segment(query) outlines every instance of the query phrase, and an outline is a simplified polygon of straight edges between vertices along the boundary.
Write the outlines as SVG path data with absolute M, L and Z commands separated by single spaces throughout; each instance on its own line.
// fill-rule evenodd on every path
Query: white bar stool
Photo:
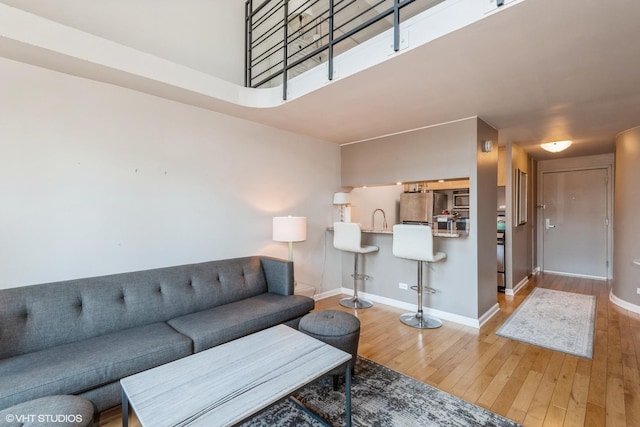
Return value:
M 423 292 L 431 293 L 435 293 L 435 290 L 423 285 L 423 268 L 426 263 L 431 263 L 440 261 L 446 258 L 446 254 L 441 252 L 433 253 L 433 236 L 431 226 L 419 225 L 398 224 L 393 226 L 393 255 L 400 258 L 414 260 L 418 261 L 418 284 L 410 288 L 417 290 L 418 298 L 418 309 L 417 313 L 408 313 L 401 315 L 400 319 L 404 324 L 421 329 L 426 329 L 437 328 L 443 325 L 441 320 L 423 313 Z
M 345 307 L 357 309 L 362 308 L 368 308 L 372 306 L 372 302 L 358 297 L 357 281 L 360 279 L 364 280 L 368 280 L 370 276 L 358 273 L 358 267 L 359 255 L 378 251 L 380 249 L 376 246 L 361 246 L 361 229 L 360 224 L 356 223 L 340 222 L 334 222 L 334 237 L 333 244 L 336 249 L 354 253 L 354 272 L 352 276 L 354 279 L 353 289 L 354 287 L 354 297 L 342 299 L 339 304 Z

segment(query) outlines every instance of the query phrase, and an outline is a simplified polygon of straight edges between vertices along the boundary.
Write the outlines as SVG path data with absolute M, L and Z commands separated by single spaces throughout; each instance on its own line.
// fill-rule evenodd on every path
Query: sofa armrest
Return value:
M 260 257 L 267 284 L 268 292 L 283 295 L 294 295 L 294 285 L 293 262 L 291 261 L 268 257 Z

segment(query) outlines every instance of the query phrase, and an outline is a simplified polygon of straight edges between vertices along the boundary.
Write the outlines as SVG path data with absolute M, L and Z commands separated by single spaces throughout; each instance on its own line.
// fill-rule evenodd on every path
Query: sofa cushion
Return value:
M 66 395 L 55 395 L 36 399 L 13 406 L 0 412 L 0 426 L 5 427 L 42 427 L 48 425 L 58 427 L 93 427 L 94 406 L 91 402 L 78 396 Z
M 130 328 L 166 321 L 170 319 L 247 298 L 267 292 L 268 288 L 260 257 L 240 258 L 73 280 L 0 290 L 0 358 L 6 358 L 104 335 Z M 290 277 L 285 273 L 272 274 L 277 280 L 285 280 Z M 270 271 L 278 272 L 277 263 L 273 262 Z
M 112 382 L 129 375 L 172 361 L 191 354 L 192 344 L 191 340 L 175 331 L 165 323 L 157 323 L 55 347 L 6 359 L 0 361 L 0 410 L 16 404 L 44 396 L 58 394 L 76 394 Z
M 194 344 L 194 352 L 198 352 L 281 323 L 288 320 L 304 315 L 314 308 L 314 300 L 308 297 L 297 295 L 284 296 L 270 293 L 266 293 L 254 297 L 173 319 L 167 322 L 176 330 L 192 339 Z

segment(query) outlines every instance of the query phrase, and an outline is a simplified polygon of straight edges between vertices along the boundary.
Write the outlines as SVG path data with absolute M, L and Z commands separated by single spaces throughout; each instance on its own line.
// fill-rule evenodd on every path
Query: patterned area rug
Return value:
M 512 339 L 581 357 L 592 359 L 596 300 L 594 296 L 541 288 L 536 288 L 498 330 L 496 334 Z
M 373 426 L 388 427 L 465 426 L 469 427 L 486 426 L 519 426 L 519 424 L 418 381 L 364 358 L 358 358 L 356 373 L 352 380 L 352 426 L 368 427 Z M 344 385 L 337 391 L 333 391 L 331 377 L 325 377 L 307 386 L 294 396 L 306 406 L 334 426 L 344 426 L 345 401 L 344 396 Z M 295 404 L 287 400 L 273 406 L 243 425 L 243 427 L 304 426 L 323 426 Z

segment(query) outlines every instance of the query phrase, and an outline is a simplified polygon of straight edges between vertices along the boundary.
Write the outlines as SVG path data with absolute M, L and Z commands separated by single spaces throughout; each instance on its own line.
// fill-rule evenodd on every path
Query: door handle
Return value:
M 552 225 L 549 218 L 546 218 L 545 221 L 545 229 L 550 229 L 555 228 L 555 225 Z

